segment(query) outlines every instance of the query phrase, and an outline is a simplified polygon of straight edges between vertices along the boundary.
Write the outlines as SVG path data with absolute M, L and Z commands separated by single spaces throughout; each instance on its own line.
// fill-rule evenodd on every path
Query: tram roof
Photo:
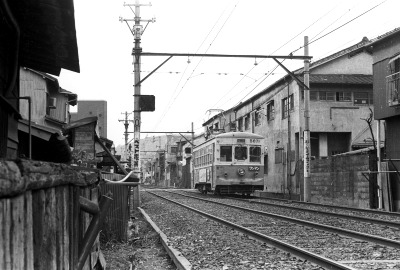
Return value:
M 240 138 L 249 138 L 264 139 L 264 137 L 260 135 L 252 133 L 244 132 L 228 132 L 226 133 L 222 133 L 215 136 L 215 138 L 233 138 L 231 137 Z

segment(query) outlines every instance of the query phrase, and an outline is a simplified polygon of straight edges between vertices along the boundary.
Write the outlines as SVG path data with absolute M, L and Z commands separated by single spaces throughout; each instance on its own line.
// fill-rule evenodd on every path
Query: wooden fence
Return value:
M 99 181 L 99 174 L 95 171 L 80 170 L 66 165 L 24 160 L 16 161 L 10 161 L 0 160 L 0 269 L 47 269 L 93 269 L 100 264 L 104 264 L 100 249 L 98 236 L 94 243 L 86 240 L 92 238 L 96 238 L 96 234 L 91 237 L 90 232 L 96 230 L 87 229 L 91 221 L 98 220 L 95 215 L 89 214 L 81 209 L 81 200 L 87 201 L 88 205 L 97 206 L 100 192 L 98 185 Z M 82 255 L 87 248 L 88 257 Z

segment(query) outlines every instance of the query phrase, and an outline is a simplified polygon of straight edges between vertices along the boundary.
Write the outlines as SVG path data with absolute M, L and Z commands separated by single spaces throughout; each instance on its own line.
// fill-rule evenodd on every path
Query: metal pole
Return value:
M 381 160 L 380 141 L 380 120 L 377 120 L 377 143 L 376 141 L 377 147 L 376 146 L 377 152 L 377 168 L 378 174 L 377 172 L 378 188 L 378 208 L 381 209 L 382 209 L 383 205 L 382 190 L 382 186 L 381 169 Z
M 289 194 L 289 199 L 291 199 L 291 187 L 292 189 L 291 180 L 291 157 L 290 159 L 291 151 L 291 128 L 290 109 L 290 91 L 289 87 L 290 81 L 288 81 L 287 92 L 287 101 L 288 117 L 287 115 L 288 123 L 288 135 L 287 154 L 287 186 Z
M 304 135 L 303 139 L 304 143 L 304 150 L 303 154 L 304 158 L 304 201 L 309 203 L 311 194 L 310 191 L 310 163 L 311 149 L 310 140 L 309 105 L 309 89 L 306 88 L 304 90 L 304 118 L 305 122 L 304 129 Z M 309 60 L 305 58 L 304 63 L 304 84 L 309 88 Z M 304 55 L 307 56 L 309 55 L 308 36 L 304 36 Z
M 192 143 L 191 160 L 192 171 L 191 184 L 191 188 L 194 188 L 194 125 L 192 121 L 191 125 L 192 137 Z

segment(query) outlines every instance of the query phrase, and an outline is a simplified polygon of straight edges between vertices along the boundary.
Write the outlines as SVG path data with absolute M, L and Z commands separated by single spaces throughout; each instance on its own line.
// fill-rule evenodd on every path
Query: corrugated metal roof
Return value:
M 355 74 L 310 74 L 310 83 L 319 84 L 360 84 L 364 85 L 373 83 L 373 76 L 371 75 Z M 304 76 L 303 78 L 302 76 L 298 78 L 302 81 L 304 81 Z

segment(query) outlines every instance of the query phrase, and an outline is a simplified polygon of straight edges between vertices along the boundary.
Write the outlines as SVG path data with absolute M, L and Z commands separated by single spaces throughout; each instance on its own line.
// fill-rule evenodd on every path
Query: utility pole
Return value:
M 120 113 L 125 115 L 125 119 L 121 119 L 117 120 L 120 122 L 124 122 L 125 130 L 124 135 L 125 139 L 124 150 L 124 160 L 127 161 L 128 159 L 127 155 L 128 145 L 128 137 L 129 131 L 128 133 L 129 122 L 133 122 L 132 120 L 128 120 L 128 116 L 132 113 L 124 112 L 126 113 Z
M 292 186 L 291 179 L 291 125 L 290 112 L 292 99 L 290 96 L 289 86 L 290 84 L 290 80 L 288 80 L 287 91 L 287 105 L 288 113 L 287 117 L 288 123 L 288 133 L 287 152 L 287 186 L 289 194 L 289 199 L 291 199 Z
M 310 189 L 310 162 L 311 152 L 310 135 L 309 102 L 309 65 L 310 61 L 306 58 L 304 61 L 304 84 L 308 87 L 304 89 L 304 117 L 305 123 L 303 139 L 304 143 L 304 150 L 303 154 L 304 158 L 304 201 L 309 203 L 311 194 Z M 308 56 L 309 54 L 308 36 L 304 36 L 304 56 Z
M 194 124 L 192 121 L 191 125 L 192 137 L 192 147 L 191 156 L 192 168 L 191 187 L 189 188 L 194 188 L 194 145 L 195 147 L 194 142 Z
M 124 6 L 135 7 L 134 11 L 132 10 L 135 16 L 133 29 L 129 27 L 128 21 L 133 21 L 129 20 L 120 18 L 121 21 L 125 21 L 134 37 L 134 47 L 132 51 L 134 70 L 134 113 L 134 128 L 133 167 L 133 171 L 140 179 L 140 169 L 139 165 L 140 149 L 140 127 L 141 123 L 140 106 L 140 100 L 141 86 L 140 81 L 141 59 L 141 54 L 142 50 L 140 46 L 141 38 L 142 33 L 143 35 L 143 26 L 141 25 L 141 21 L 140 14 L 140 6 L 151 6 L 151 4 L 140 4 L 139 0 L 135 0 L 135 4 L 124 4 Z M 140 207 L 140 191 L 138 185 L 134 190 L 134 200 L 133 204 L 134 208 Z M 149 22 L 154 22 L 154 19 L 146 21 Z

